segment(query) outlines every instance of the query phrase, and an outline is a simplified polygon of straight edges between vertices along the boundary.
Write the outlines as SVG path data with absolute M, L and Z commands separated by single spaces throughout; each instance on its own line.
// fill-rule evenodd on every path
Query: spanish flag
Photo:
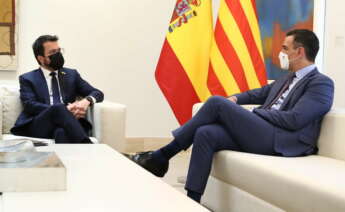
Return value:
M 205 101 L 212 95 L 220 95 L 227 96 L 236 93 L 259 87 L 266 84 L 266 76 L 262 51 L 260 35 L 255 6 L 255 0 L 221 0 L 215 31 L 213 30 L 212 4 L 211 0 L 177 0 L 168 31 L 161 53 L 155 73 L 157 82 L 171 107 L 179 123 L 183 124 L 191 118 L 192 112 L 192 107 L 195 103 Z

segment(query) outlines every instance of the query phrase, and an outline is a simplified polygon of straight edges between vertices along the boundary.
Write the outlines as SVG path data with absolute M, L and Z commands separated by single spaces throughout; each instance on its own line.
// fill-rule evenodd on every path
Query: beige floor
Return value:
M 188 151 L 184 151 L 180 153 L 170 160 L 169 169 L 168 173 L 164 176 L 163 180 L 175 188 L 180 192 L 185 193 L 184 184 L 179 183 L 177 179 L 180 177 L 185 177 L 187 173 L 190 157 L 191 152 L 189 149 Z M 155 150 L 165 145 L 171 141 L 171 138 L 128 138 L 127 141 L 126 153 L 130 153 L 144 151 Z
M 171 159 L 169 165 L 169 170 L 162 180 L 169 184 L 181 193 L 186 194 L 184 187 L 184 183 L 179 183 L 178 180 L 180 178 L 185 178 L 187 174 L 191 153 L 191 147 L 187 151 L 183 151 Z M 173 139 L 169 138 L 131 138 L 127 139 L 127 143 L 126 150 L 127 153 L 132 153 L 136 152 L 145 151 L 155 150 L 169 143 Z M 211 211 L 213 210 L 208 209 Z
M 186 151 L 188 152 L 182 152 L 180 153 L 170 160 L 168 173 L 164 176 L 163 180 L 175 188 L 183 193 L 186 193 L 184 189 L 184 184 L 182 184 L 178 182 L 178 178 L 185 177 L 187 173 L 190 159 L 190 151 Z

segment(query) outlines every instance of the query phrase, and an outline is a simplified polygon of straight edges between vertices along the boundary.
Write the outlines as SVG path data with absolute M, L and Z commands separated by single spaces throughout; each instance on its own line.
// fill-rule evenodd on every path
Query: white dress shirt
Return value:
M 42 67 L 40 67 L 46 80 L 48 89 L 49 97 L 50 101 L 50 105 L 53 105 L 53 100 L 52 83 L 52 76 L 49 74 L 53 72 L 51 71 L 46 69 L 41 66 Z M 62 97 L 61 92 L 60 83 L 58 79 L 58 76 L 57 71 L 53 71 L 57 74 L 55 76 L 56 78 L 58 83 L 59 93 L 60 95 L 60 99 L 61 103 L 64 103 Z
M 316 68 L 316 65 L 314 64 L 307 66 L 299 70 L 295 73 L 296 76 L 294 77 L 292 82 L 289 86 L 289 87 L 276 102 L 272 105 L 271 109 L 278 110 L 279 110 L 284 101 L 284 100 L 288 95 L 295 85 L 309 73 Z

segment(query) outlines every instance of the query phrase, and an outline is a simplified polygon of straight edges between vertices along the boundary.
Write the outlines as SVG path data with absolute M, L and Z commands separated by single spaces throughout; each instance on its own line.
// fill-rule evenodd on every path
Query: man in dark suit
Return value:
M 90 123 L 85 119 L 86 112 L 89 106 L 97 102 L 103 101 L 103 93 L 99 90 L 93 87 L 82 78 L 76 70 L 63 67 L 64 63 L 64 59 L 61 48 L 59 46 L 57 36 L 43 35 L 36 40 L 33 45 L 33 49 L 35 57 L 40 66 L 40 68 L 24 74 L 19 77 L 20 85 L 20 96 L 24 109 L 18 118 L 11 132 L 16 135 L 44 138 L 54 138 L 56 143 L 92 143 L 88 136 L 88 132 L 92 127 Z
M 129 157 L 134 161 L 157 176 L 163 177 L 168 169 L 169 159 L 179 152 L 188 148 L 193 144 L 193 148 L 185 187 L 188 192 L 188 196 L 199 202 L 205 188 L 210 171 L 214 152 L 222 150 L 232 150 L 259 154 L 291 157 L 308 155 L 317 153 L 317 141 L 323 116 L 330 110 L 333 100 L 334 85 L 332 80 L 319 72 L 314 64 L 315 58 L 319 49 L 319 41 L 315 34 L 308 30 L 293 30 L 288 33 L 283 43 L 279 57 L 282 69 L 287 69 L 291 72 L 286 76 L 266 86 L 226 98 L 217 96 L 209 98 L 196 115 L 188 122 L 173 132 L 174 140 L 166 146 L 156 151 L 140 153 Z M 245 110 L 238 104 L 258 104 L 263 105 L 251 111 Z

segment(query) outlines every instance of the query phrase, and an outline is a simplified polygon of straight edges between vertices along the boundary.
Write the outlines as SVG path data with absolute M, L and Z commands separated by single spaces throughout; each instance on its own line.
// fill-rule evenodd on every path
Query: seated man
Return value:
M 319 49 L 319 41 L 315 34 L 308 30 L 294 30 L 287 33 L 279 57 L 282 69 L 290 70 L 289 74 L 262 88 L 252 90 L 226 98 L 217 96 L 209 98 L 196 115 L 181 127 L 172 132 L 174 139 L 170 144 L 156 151 L 137 154 L 129 157 L 135 162 L 154 174 L 161 177 L 167 172 L 170 159 L 179 152 L 188 148 L 193 144 L 192 153 L 185 187 L 187 191 L 187 195 L 199 203 L 209 176 L 214 152 L 222 150 L 232 150 L 258 154 L 290 157 L 310 155 L 317 152 L 317 142 L 323 117 L 330 110 L 333 100 L 334 85 L 332 80 L 319 72 L 314 64 L 315 58 Z M 243 108 L 238 104 L 258 104 L 262 105 L 251 112 Z
M 56 143 L 92 143 L 88 136 L 88 132 L 92 127 L 90 123 L 85 119 L 87 108 L 94 103 L 103 101 L 103 93 L 99 90 L 93 87 L 82 78 L 76 70 L 64 68 L 64 58 L 58 43 L 58 36 L 42 35 L 33 43 L 33 51 L 36 59 L 40 66 L 40 68 L 24 74 L 19 77 L 20 85 L 20 96 L 24 109 L 20 115 L 11 131 L 15 135 L 45 138 L 54 138 Z M 77 97 L 83 98 L 77 101 Z

